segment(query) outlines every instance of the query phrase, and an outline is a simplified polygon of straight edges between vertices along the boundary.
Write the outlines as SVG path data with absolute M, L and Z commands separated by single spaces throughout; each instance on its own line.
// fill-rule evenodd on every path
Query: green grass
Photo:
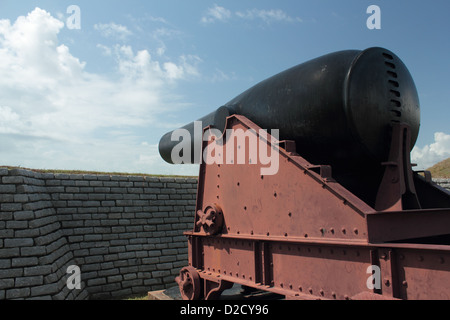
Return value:
M 131 301 L 135 301 L 148 300 L 148 296 L 146 295 L 144 296 L 134 296 L 126 298 L 123 300 Z
M 83 174 L 106 175 L 130 176 L 138 176 L 159 177 L 163 177 L 184 178 L 197 178 L 197 176 L 177 175 L 173 175 L 151 174 L 137 173 L 115 172 L 109 172 L 93 171 L 71 170 L 49 169 L 35 169 L 13 166 L 0 166 L 0 168 L 17 169 L 22 169 L 36 172 L 45 173 L 73 174 Z

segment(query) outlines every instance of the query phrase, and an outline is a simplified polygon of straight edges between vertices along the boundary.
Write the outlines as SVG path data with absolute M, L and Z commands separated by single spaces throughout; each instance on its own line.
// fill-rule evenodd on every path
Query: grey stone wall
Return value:
M 41 173 L 20 169 L 0 169 L 0 299 L 106 299 L 145 293 L 174 285 L 174 279 L 181 267 L 187 265 L 187 242 L 182 232 L 193 228 L 197 179 L 137 176 L 83 175 Z M 66 282 L 72 274 L 66 272 L 71 265 L 79 266 L 81 273 L 81 289 L 69 289 Z

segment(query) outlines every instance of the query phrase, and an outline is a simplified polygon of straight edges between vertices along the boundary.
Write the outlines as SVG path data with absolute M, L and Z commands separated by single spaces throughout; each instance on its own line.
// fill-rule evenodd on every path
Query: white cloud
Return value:
M 446 159 L 450 157 L 450 135 L 442 132 L 437 132 L 434 136 L 435 140 L 434 142 L 421 148 L 417 146 L 412 150 L 411 157 L 411 161 L 418 164 L 418 169 L 426 169 L 441 161 Z
M 44 10 L 37 8 L 25 16 L 21 16 L 13 23 L 8 20 L 0 20 L 0 141 L 0 156 L 2 165 L 17 165 L 36 168 L 49 168 L 166 173 L 187 169 L 164 165 L 155 146 L 142 145 L 142 141 L 154 138 L 153 145 L 166 130 L 161 115 L 182 106 L 172 91 L 174 82 L 198 75 L 197 65 L 201 61 L 195 56 L 182 56 L 176 61 L 156 61 L 147 50 L 134 51 L 131 46 L 117 45 L 110 47 L 98 45 L 101 50 L 115 59 L 115 74 L 108 76 L 87 72 L 85 68 L 86 64 L 72 54 L 68 46 L 59 43 L 58 35 L 64 24 Z
M 168 62 L 164 63 L 164 68 L 168 75 L 169 79 L 178 79 L 183 77 L 184 72 L 183 68 L 171 62 Z
M 296 17 L 294 18 L 288 15 L 287 13 L 280 9 L 270 9 L 272 10 L 256 9 L 257 8 L 246 10 L 245 12 L 239 11 L 235 12 L 234 14 L 229 10 L 216 4 L 215 3 L 214 7 L 208 9 L 205 15 L 201 18 L 201 22 L 205 24 L 209 24 L 218 21 L 225 22 L 229 20 L 233 17 L 240 19 L 249 20 L 261 20 L 266 23 L 269 24 L 273 22 L 302 22 L 302 19 Z
M 111 38 L 116 39 L 123 41 L 128 37 L 132 35 L 132 32 L 125 26 L 111 22 L 112 23 L 104 24 L 96 24 L 94 25 L 94 29 L 100 32 L 101 35 L 107 38 Z
M 236 15 L 240 18 L 249 20 L 253 20 L 260 19 L 266 23 L 277 22 L 283 22 L 281 21 L 287 22 L 302 21 L 298 18 L 292 18 L 282 10 L 278 9 L 265 10 L 259 9 L 252 9 L 245 12 L 236 12 Z
M 146 19 L 150 20 L 149 21 L 162 23 L 164 24 L 168 24 L 167 20 L 162 17 L 155 17 L 148 15 L 147 14 Z
M 217 68 L 216 67 L 214 74 L 208 79 L 213 83 L 225 81 L 236 80 L 237 78 L 235 72 L 228 74 L 221 70 Z
M 107 56 L 111 56 L 112 55 L 112 51 L 111 48 L 102 44 L 97 44 L 97 48 L 101 49 L 103 53 L 103 55 Z
M 215 3 L 214 7 L 208 9 L 205 15 L 201 18 L 201 22 L 204 23 L 211 23 L 217 21 L 226 21 L 231 18 L 232 14 L 231 11 L 223 7 L 219 6 Z

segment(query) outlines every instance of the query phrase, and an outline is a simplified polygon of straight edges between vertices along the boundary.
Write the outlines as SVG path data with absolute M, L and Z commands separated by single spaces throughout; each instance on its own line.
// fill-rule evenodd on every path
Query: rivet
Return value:
M 320 295 L 323 296 L 324 296 L 324 292 L 322 288 L 320 291 Z
M 337 296 L 335 292 L 332 292 L 332 296 L 335 300 Z
M 342 233 L 345 234 L 346 234 L 346 229 L 344 228 L 342 228 Z
M 313 290 L 311 286 L 308 290 L 311 295 L 313 292 Z
M 407 282 L 405 279 L 402 283 L 402 285 L 406 287 L 407 286 Z
M 358 235 L 358 231 L 359 232 L 357 228 L 356 228 L 353 230 L 356 235 Z
M 390 285 L 390 280 L 388 279 L 384 279 L 384 284 L 389 287 Z

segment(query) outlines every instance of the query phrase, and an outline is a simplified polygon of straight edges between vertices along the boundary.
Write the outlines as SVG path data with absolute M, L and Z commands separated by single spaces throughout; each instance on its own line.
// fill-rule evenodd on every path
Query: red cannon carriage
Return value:
M 184 299 L 217 299 L 224 290 L 236 284 L 279 294 L 291 299 L 450 299 L 450 193 L 432 182 L 429 172 L 414 172 L 410 159 L 410 152 L 418 136 L 420 117 L 417 91 L 406 67 L 396 55 L 384 48 L 371 48 L 364 51 L 343 51 L 327 55 L 290 69 L 256 85 L 213 113 L 201 119 L 200 138 L 193 122 L 181 129 L 183 133 L 198 134 L 187 143 L 174 139 L 174 131 L 165 135 L 160 141 L 160 152 L 165 161 L 179 163 L 173 159 L 190 159 L 200 165 L 195 221 L 193 229 L 185 233 L 188 239 L 189 263 L 176 279 Z

